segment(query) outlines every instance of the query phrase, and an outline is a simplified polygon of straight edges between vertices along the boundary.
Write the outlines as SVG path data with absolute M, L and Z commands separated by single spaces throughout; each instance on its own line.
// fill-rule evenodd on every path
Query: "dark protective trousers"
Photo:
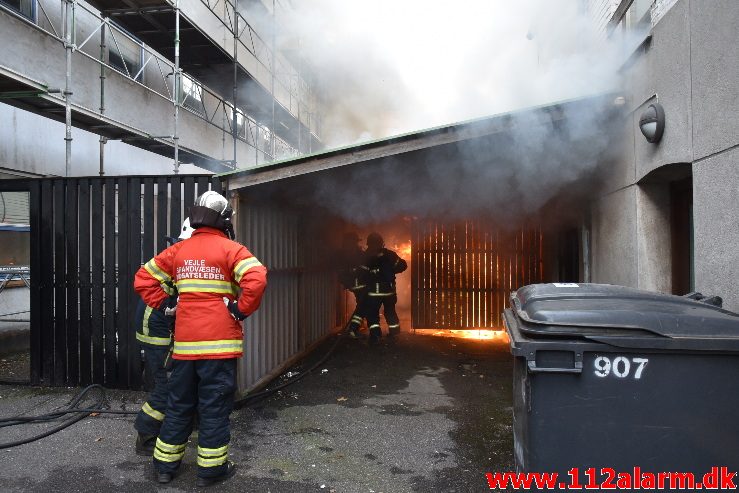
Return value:
M 355 296 L 356 306 L 348 323 L 347 329 L 352 332 L 356 332 L 360 328 L 363 318 L 366 318 L 365 311 L 366 313 L 366 308 L 367 290 L 360 290 L 358 291 L 352 291 Z
M 145 371 L 152 379 L 153 387 L 135 420 L 134 427 L 140 435 L 158 436 L 164 418 L 167 405 L 168 392 L 167 385 L 167 373 L 166 366 L 170 348 L 168 346 L 154 347 L 144 346 L 144 355 Z
M 398 316 L 395 308 L 397 301 L 397 294 L 382 296 L 374 296 L 368 295 L 364 304 L 366 308 L 365 316 L 369 325 L 370 335 L 375 334 L 379 336 L 381 334 L 380 323 L 380 309 L 382 308 L 387 322 L 390 335 L 397 335 L 400 331 L 400 325 Z
M 226 359 L 198 360 L 174 360 L 168 385 L 169 391 L 167 407 L 163 424 L 156 445 L 153 457 L 155 467 L 161 473 L 175 473 L 184 455 L 188 438 L 192 431 L 193 415 L 197 409 L 199 416 L 198 452 L 198 476 L 204 478 L 218 476 L 225 473 L 227 467 L 228 447 L 230 440 L 230 414 L 233 407 L 235 387 L 236 358 Z

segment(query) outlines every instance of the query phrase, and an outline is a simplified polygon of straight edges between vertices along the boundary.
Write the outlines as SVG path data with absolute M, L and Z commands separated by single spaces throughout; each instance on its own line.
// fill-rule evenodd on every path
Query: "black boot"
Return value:
M 175 475 L 174 473 L 170 472 L 160 472 L 155 465 L 154 470 L 154 479 L 160 484 L 166 484 L 172 481 Z
M 380 339 L 381 339 L 382 335 L 381 329 L 379 327 L 375 327 L 370 329 L 369 339 L 369 343 L 371 344 L 375 344 L 379 343 Z
M 137 455 L 142 456 L 152 456 L 153 454 L 157 437 L 156 435 L 148 435 L 139 433 L 136 440 L 135 450 Z
M 157 482 L 160 484 L 166 484 L 172 481 L 173 477 L 173 473 L 157 473 L 156 476 Z
M 236 468 L 236 464 L 230 461 L 226 462 L 226 470 L 222 474 L 218 476 L 205 478 L 203 477 L 198 477 L 196 483 L 196 487 L 207 487 L 224 481 L 230 478 L 235 474 Z

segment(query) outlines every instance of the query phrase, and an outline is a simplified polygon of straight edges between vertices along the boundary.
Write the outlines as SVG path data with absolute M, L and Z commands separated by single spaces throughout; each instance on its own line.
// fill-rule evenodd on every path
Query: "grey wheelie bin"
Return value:
M 510 308 L 505 310 L 504 317 L 514 358 L 514 447 L 517 470 L 528 472 L 557 472 L 566 479 L 571 468 L 578 468 L 582 484 L 586 468 L 612 468 L 616 471 L 690 472 L 700 478 L 714 467 L 726 466 L 730 471 L 739 471 L 739 315 L 692 299 L 609 285 L 564 283 L 529 285 L 512 294 Z

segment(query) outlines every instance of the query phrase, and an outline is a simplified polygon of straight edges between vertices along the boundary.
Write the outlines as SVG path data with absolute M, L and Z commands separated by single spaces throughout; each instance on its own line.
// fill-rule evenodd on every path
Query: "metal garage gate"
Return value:
M 505 231 L 483 222 L 471 221 L 451 223 L 417 220 L 412 223 L 412 320 L 414 329 L 457 329 L 502 328 L 501 313 L 506 306 L 510 292 L 526 284 L 543 282 L 543 236 L 540 229 L 536 227 Z

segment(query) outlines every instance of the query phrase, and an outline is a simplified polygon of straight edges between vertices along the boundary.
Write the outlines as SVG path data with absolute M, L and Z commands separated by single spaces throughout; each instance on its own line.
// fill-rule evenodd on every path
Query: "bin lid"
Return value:
M 660 337 L 685 342 L 685 347 L 697 347 L 690 342 L 711 340 L 710 344 L 702 346 L 716 348 L 739 349 L 739 315 L 721 308 L 683 297 L 657 293 L 613 285 L 582 283 L 551 283 L 531 285 L 518 289 L 511 297 L 512 308 L 520 322 L 519 329 L 528 335 L 581 337 L 612 343 L 619 339 L 624 346 L 625 339 L 640 339 Z

